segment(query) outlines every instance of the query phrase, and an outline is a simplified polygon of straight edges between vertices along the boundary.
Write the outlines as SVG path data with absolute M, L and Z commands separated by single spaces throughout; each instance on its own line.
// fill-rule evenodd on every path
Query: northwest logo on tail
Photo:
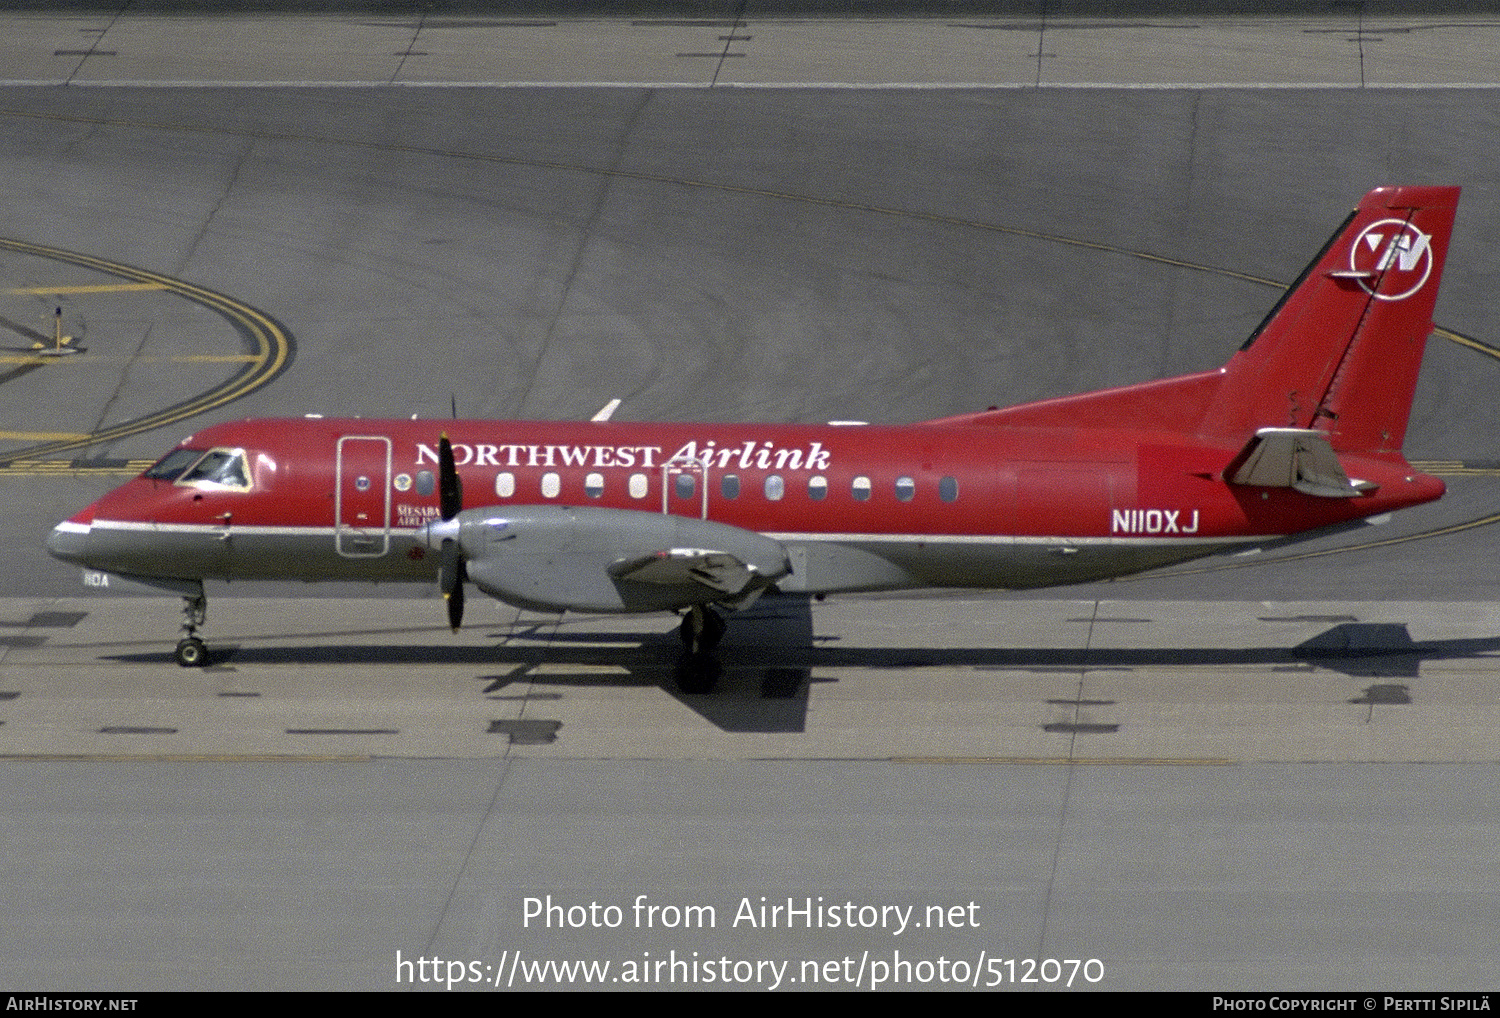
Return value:
M 1415 294 L 1425 284 L 1432 270 L 1433 260 L 1430 245 L 1431 237 L 1406 221 L 1398 219 L 1385 219 L 1371 224 L 1360 233 L 1350 250 L 1350 269 L 1359 279 L 1359 285 L 1377 299 L 1391 301 L 1402 300 Z M 1376 292 L 1375 285 L 1384 281 L 1383 292 Z

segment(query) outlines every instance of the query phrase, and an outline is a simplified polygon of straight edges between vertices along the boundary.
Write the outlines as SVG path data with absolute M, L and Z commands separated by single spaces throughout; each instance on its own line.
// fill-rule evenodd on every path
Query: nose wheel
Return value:
M 208 663 L 208 651 L 206 645 L 196 634 L 198 627 L 204 624 L 206 617 L 206 596 L 200 594 L 184 595 L 183 615 L 184 619 L 181 629 L 182 637 L 176 647 L 173 657 L 181 667 L 202 667 Z
M 181 667 L 200 667 L 207 663 L 207 648 L 204 642 L 196 637 L 189 637 L 181 640 L 175 649 L 174 658 Z

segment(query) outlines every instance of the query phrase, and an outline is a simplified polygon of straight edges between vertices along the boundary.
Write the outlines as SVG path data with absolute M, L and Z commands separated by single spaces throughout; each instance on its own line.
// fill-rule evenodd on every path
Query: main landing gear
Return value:
M 206 617 L 206 597 L 200 590 L 197 594 L 183 594 L 183 612 L 184 620 L 181 628 L 182 636 L 174 651 L 174 658 L 181 667 L 201 667 L 208 663 L 208 653 L 206 645 L 196 634 L 198 627 L 204 624 Z
M 695 605 L 685 613 L 679 632 L 685 651 L 676 668 L 676 678 L 679 686 L 685 693 L 705 693 L 712 690 L 722 671 L 722 666 L 713 652 L 725 633 L 726 625 L 722 616 L 707 606 Z

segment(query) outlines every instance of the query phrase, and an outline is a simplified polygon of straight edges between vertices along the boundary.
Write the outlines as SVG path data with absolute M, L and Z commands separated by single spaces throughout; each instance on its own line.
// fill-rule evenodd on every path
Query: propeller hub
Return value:
M 461 523 L 457 518 L 445 520 L 434 520 L 424 525 L 420 530 L 421 540 L 430 549 L 437 549 L 446 541 L 458 541 L 460 533 Z

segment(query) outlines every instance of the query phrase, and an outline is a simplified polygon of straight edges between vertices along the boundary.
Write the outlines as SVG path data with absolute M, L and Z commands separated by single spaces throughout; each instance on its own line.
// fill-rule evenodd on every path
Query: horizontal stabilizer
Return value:
M 1245 486 L 1288 487 L 1311 496 L 1341 498 L 1358 496 L 1375 490 L 1376 485 L 1348 478 L 1331 446 L 1326 433 L 1312 429 L 1282 428 L 1261 428 L 1225 473 L 1231 483 Z
M 609 573 L 613 578 L 665 585 L 675 585 L 694 582 L 728 597 L 739 595 L 749 586 L 756 572 L 732 554 L 702 549 L 674 548 L 638 558 L 618 561 L 609 567 Z

